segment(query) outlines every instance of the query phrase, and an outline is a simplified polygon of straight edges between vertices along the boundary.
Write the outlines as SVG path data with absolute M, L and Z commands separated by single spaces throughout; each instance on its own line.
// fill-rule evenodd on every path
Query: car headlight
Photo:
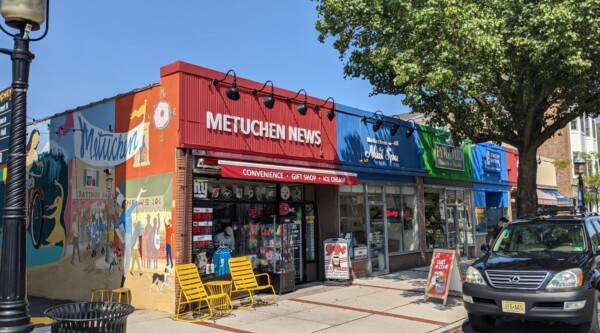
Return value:
M 546 287 L 546 289 L 552 290 L 569 289 L 567 288 L 579 287 L 583 284 L 583 275 L 581 269 L 577 268 L 565 270 L 556 274 Z
M 468 267 L 467 272 L 466 270 L 465 282 L 475 284 L 486 285 L 486 283 L 483 278 L 480 272 L 476 269 L 472 267 Z

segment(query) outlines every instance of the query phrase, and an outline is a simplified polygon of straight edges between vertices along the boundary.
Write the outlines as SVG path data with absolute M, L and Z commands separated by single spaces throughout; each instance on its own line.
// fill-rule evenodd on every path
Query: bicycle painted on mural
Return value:
M 42 189 L 33 182 L 27 189 L 27 217 L 26 224 L 27 232 L 30 234 L 33 246 L 37 249 L 40 248 L 42 240 L 44 228 L 44 197 Z M 32 172 L 28 172 L 32 179 L 41 177 L 43 171 L 38 174 Z

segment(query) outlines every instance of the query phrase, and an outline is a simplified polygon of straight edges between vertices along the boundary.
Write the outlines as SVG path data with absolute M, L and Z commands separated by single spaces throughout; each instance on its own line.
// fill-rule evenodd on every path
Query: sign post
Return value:
M 331 238 L 324 241 L 325 273 L 326 283 L 333 284 L 332 281 L 340 282 L 347 285 L 350 279 L 350 266 L 351 268 L 348 252 L 348 241 L 343 238 Z
M 424 297 L 424 301 L 427 301 L 427 297 L 442 298 L 444 306 L 447 300 L 449 289 L 454 288 L 452 290 L 461 291 L 463 278 L 459 263 L 457 254 L 455 250 L 436 249 L 434 251 L 427 280 L 427 283 Z
M 8 151 L 10 139 L 10 126 L 11 122 L 12 100 L 12 87 L 0 91 L 0 165 L 6 164 L 8 161 Z

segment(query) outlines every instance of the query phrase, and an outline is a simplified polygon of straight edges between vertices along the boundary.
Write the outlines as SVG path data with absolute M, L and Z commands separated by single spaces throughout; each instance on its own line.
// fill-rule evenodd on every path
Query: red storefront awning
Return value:
M 219 160 L 219 164 L 221 167 L 221 176 L 225 178 L 244 179 L 279 182 L 334 185 L 354 185 L 358 183 L 357 175 L 355 173 L 332 170 L 307 168 L 242 162 Z

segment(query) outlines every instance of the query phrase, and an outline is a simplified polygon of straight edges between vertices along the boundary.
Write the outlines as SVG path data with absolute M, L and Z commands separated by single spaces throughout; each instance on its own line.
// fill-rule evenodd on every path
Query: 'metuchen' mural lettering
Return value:
M 133 129 L 127 132 L 119 133 L 115 133 L 101 129 L 93 125 L 79 113 L 74 115 L 80 128 L 74 134 L 74 143 L 78 158 L 91 165 L 98 166 L 109 166 L 122 163 L 135 155 L 142 145 L 144 134 L 144 122 L 145 118 Z

